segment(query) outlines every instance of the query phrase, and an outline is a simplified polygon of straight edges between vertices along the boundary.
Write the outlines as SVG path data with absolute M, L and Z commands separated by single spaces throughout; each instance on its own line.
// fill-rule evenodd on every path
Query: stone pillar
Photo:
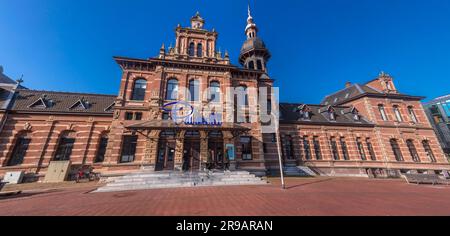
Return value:
M 142 165 L 146 165 L 155 166 L 158 150 L 158 143 L 160 131 L 158 130 L 153 130 L 148 133 L 146 141 L 144 153 L 144 157 L 142 163 Z
M 205 167 L 206 169 L 206 164 L 208 156 L 208 132 L 206 131 L 200 131 L 200 168 L 202 171 Z
M 229 131 L 223 131 L 224 145 L 223 149 L 225 154 L 225 152 L 228 150 L 226 148 L 227 144 L 232 144 L 234 145 L 235 143 L 233 138 L 233 134 Z M 236 153 L 236 146 L 234 152 L 235 158 L 234 160 L 230 160 L 230 165 L 229 167 L 230 171 L 235 171 L 238 167 L 237 168 Z
M 186 131 L 178 131 L 176 135 L 176 144 L 175 157 L 174 170 L 177 171 L 182 171 L 183 158 L 184 144 L 184 136 Z

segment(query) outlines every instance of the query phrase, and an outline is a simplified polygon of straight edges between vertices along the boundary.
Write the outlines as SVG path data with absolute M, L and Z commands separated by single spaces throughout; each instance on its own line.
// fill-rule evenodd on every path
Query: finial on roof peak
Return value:
M 390 77 L 390 75 L 389 74 L 384 72 L 385 71 L 381 71 L 379 74 L 379 77 Z

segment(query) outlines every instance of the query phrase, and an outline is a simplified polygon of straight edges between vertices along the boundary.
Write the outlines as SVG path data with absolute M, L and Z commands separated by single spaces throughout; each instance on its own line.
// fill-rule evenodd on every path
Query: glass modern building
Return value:
M 442 147 L 443 147 L 444 151 L 449 158 L 450 156 L 450 95 L 440 97 L 436 98 L 424 104 L 424 106 L 426 113 L 429 118 L 432 125 L 435 130 Z

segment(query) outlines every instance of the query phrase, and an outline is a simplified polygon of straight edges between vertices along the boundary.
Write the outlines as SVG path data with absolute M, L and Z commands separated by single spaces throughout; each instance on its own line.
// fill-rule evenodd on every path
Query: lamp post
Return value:
M 282 189 L 285 189 L 285 185 L 283 169 L 283 165 L 281 152 L 280 141 L 279 127 L 277 124 L 276 131 L 276 138 L 277 146 L 279 161 L 280 174 L 281 180 L 281 185 Z

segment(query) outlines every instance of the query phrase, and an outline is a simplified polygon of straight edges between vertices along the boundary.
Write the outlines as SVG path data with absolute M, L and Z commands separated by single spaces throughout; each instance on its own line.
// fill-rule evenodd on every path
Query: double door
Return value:
M 175 154 L 175 147 L 176 145 L 175 140 L 160 140 L 158 149 L 158 153 L 156 165 L 155 170 L 158 171 L 169 170 L 173 170 L 174 168 Z

